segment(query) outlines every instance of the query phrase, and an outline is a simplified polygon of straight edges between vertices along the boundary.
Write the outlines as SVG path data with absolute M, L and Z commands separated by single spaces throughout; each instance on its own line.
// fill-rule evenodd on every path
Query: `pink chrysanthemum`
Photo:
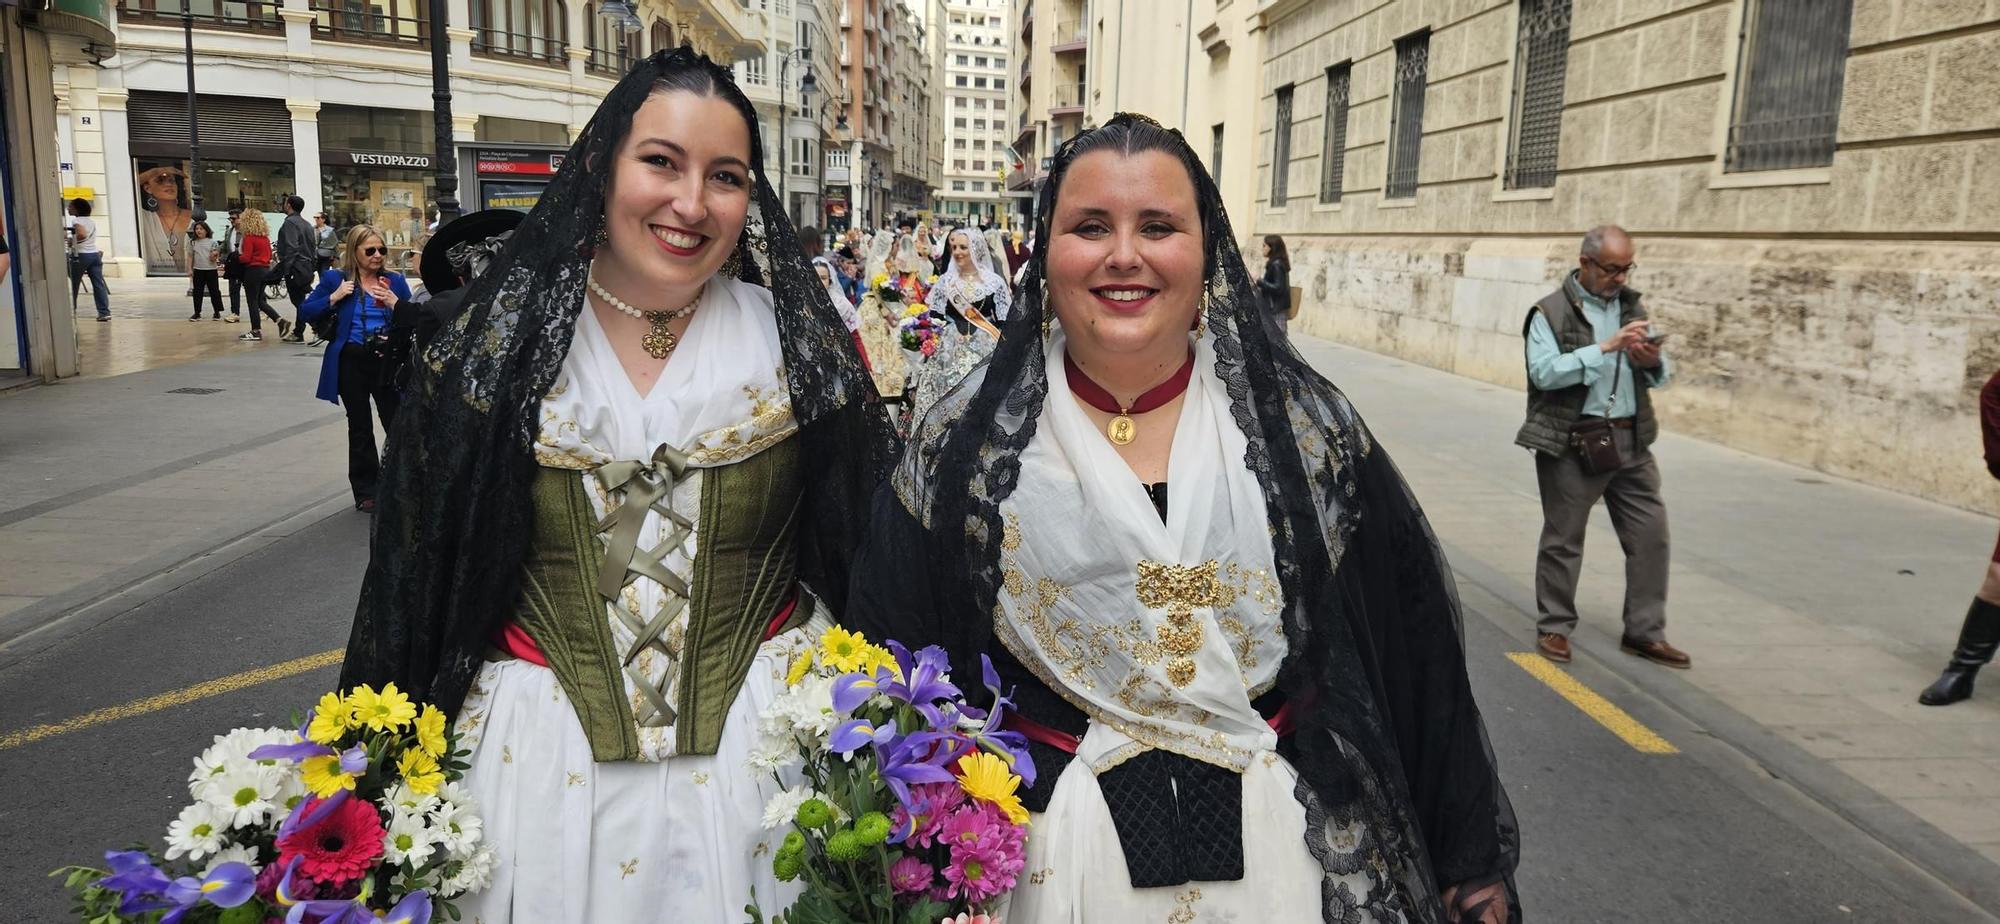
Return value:
M 910 788 L 912 807 L 897 805 L 891 812 L 891 821 L 895 830 L 905 832 L 902 842 L 917 847 L 927 847 L 933 843 L 945 818 L 952 810 L 965 803 L 964 793 L 953 783 L 916 784 Z
M 378 811 L 370 802 L 358 799 L 348 799 L 317 824 L 293 831 L 278 840 L 279 859 L 275 866 L 285 866 L 294 855 L 302 858 L 300 871 L 315 880 L 325 883 L 342 883 L 359 878 L 371 870 L 384 851 L 384 830 Z
M 898 895 L 915 895 L 922 894 L 932 886 L 935 871 L 932 866 L 915 856 L 906 855 L 890 867 L 889 874 L 892 885 Z
M 938 842 L 952 847 L 986 845 L 999 841 L 1002 835 L 993 815 L 982 810 L 983 806 L 976 803 L 960 806 L 945 817 L 938 833 Z
M 948 891 L 951 896 L 976 903 L 985 901 L 1014 887 L 1020 868 L 1020 861 L 1011 862 L 996 848 L 974 845 L 970 846 L 954 845 L 951 850 L 951 862 L 942 873 L 949 884 Z

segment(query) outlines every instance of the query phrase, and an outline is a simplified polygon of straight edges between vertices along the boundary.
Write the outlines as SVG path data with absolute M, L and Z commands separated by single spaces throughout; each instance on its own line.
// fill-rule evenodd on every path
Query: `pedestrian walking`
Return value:
M 324 212 L 315 213 L 313 221 L 314 229 L 316 260 L 316 271 L 322 273 L 332 268 L 337 255 L 339 243 L 336 229 L 330 225 Z
M 308 323 L 320 322 L 328 313 L 336 313 L 325 349 L 316 397 L 342 406 L 347 418 L 350 484 L 357 511 L 374 512 L 380 466 L 370 405 L 387 431 L 399 407 L 394 382 L 399 355 L 387 332 L 397 305 L 412 298 L 404 275 L 387 269 L 389 253 L 382 234 L 364 223 L 349 229 L 341 268 L 324 273 L 302 304 L 302 319 Z
M 1277 330 L 1282 334 L 1288 331 L 1290 300 L 1290 288 L 1289 275 L 1291 267 L 1286 244 L 1280 235 L 1270 234 L 1265 236 L 1262 247 L 1264 262 L 1263 273 L 1258 282 L 1259 297 L 1266 316 L 1272 320 Z
M 242 282 L 249 302 L 251 330 L 239 336 L 240 341 L 261 341 L 261 318 L 268 317 L 276 323 L 280 339 L 289 332 L 291 324 L 269 306 L 266 284 L 273 267 L 274 256 L 267 221 L 263 213 L 256 209 L 246 209 L 236 221 L 243 235 L 240 255 Z
M 218 283 L 221 244 L 213 236 L 212 231 L 206 223 L 193 223 L 191 231 L 192 237 L 189 248 L 191 259 L 190 275 L 192 290 L 193 313 L 189 320 L 199 322 L 202 318 L 202 299 L 205 292 L 210 299 L 215 321 L 223 320 L 221 293 Z
M 230 308 L 230 314 L 226 320 L 230 323 L 239 323 L 241 319 L 241 306 L 243 287 L 243 266 L 241 256 L 244 235 L 240 227 L 241 208 L 230 208 L 228 212 L 228 220 L 222 248 L 222 277 L 227 283 Z
M 1667 386 L 1672 372 L 1637 291 L 1624 284 L 1634 268 L 1635 244 L 1623 229 L 1606 224 L 1588 231 L 1581 245 L 1579 263 L 1558 288 L 1530 308 L 1523 325 L 1528 388 L 1526 417 L 1515 443 L 1533 451 L 1544 519 L 1537 557 L 1538 652 L 1553 661 L 1566 662 L 1572 657 L 1569 639 L 1578 621 L 1575 601 L 1589 511 L 1603 499 L 1627 559 L 1620 650 L 1667 667 L 1686 669 L 1692 658 L 1665 641 L 1670 536 L 1659 468 L 1650 448 L 1659 432 L 1649 392 Z
M 1511 885 L 1520 839 L 1470 684 L 1452 574 L 1406 484 L 1341 392 L 1309 368 L 1279 354 L 1215 185 L 1180 134 L 1126 112 L 1062 145 L 1042 194 L 1044 235 L 1000 349 L 914 430 L 904 464 L 880 493 L 848 602 L 847 624 L 874 638 L 945 647 L 954 677 L 976 677 L 1011 700 L 1004 725 L 1031 751 L 1034 773 L 1018 794 L 1033 817 L 1022 876 L 1009 896 L 1009 922 L 1188 920 L 1197 895 L 1202 919 L 1499 924 L 1519 919 Z
M 468 293 L 463 315 L 435 341 L 391 440 L 372 552 L 340 685 L 394 682 L 453 718 L 466 769 L 460 786 L 485 809 L 482 839 L 497 859 L 489 889 L 457 899 L 462 919 L 504 924 L 568 921 L 717 921 L 737 919 L 750 902 L 782 908 L 799 887 L 779 884 L 759 850 L 771 840 L 760 819 L 783 784 L 742 771 L 790 657 L 836 617 L 869 502 L 886 466 L 891 436 L 846 329 L 802 254 L 764 161 L 756 110 L 724 66 L 683 47 L 644 58 L 611 90 L 501 259 Z
M 109 295 L 102 269 L 103 259 L 95 223 L 91 218 L 92 206 L 90 200 L 79 197 L 71 200 L 68 217 L 65 222 L 72 247 L 70 257 L 70 269 L 73 305 L 78 298 L 82 281 L 86 276 L 90 279 L 98 322 L 110 321 Z
M 303 322 L 302 303 L 314 287 L 314 276 L 318 260 L 317 234 L 310 223 L 303 217 L 304 200 L 295 194 L 285 198 L 282 205 L 284 216 L 276 248 L 277 266 L 289 300 L 294 308 L 294 321 L 288 333 L 281 333 L 281 339 L 295 343 L 302 342 L 306 326 Z
M 1980 668 L 1991 661 L 2000 647 L 2000 543 L 1996 545 L 1988 563 L 1985 577 L 1962 623 L 1959 638 L 1950 661 L 1938 679 L 1920 694 L 1919 701 L 1923 705 L 1940 706 L 1964 700 L 1972 694 L 1974 677 Z M 2000 372 L 1996 372 L 1982 388 L 1979 398 L 1981 432 L 1986 466 L 1992 476 L 2000 480 Z

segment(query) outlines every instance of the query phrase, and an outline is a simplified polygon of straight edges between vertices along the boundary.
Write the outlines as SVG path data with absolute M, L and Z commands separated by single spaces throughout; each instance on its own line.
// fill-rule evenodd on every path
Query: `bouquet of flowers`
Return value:
M 877 273 L 871 281 L 871 287 L 876 290 L 879 298 L 885 302 L 900 302 L 903 298 L 903 292 L 894 278 L 887 274 Z
M 74 866 L 58 871 L 78 900 L 77 912 L 90 924 L 205 922 L 260 924 L 281 919 L 288 924 L 426 924 L 436 912 L 457 921 L 451 899 L 487 886 L 495 862 L 491 847 L 482 843 L 482 823 L 475 803 L 458 783 L 467 766 L 440 709 L 417 705 L 390 683 L 379 692 L 368 686 L 323 696 L 297 729 L 241 727 L 219 737 L 195 760 L 188 787 L 194 800 L 168 828 L 164 858 L 147 850 L 107 851 L 108 870 Z
M 919 352 L 926 357 L 933 356 L 937 350 L 938 330 L 937 319 L 922 302 L 912 302 L 901 314 L 898 326 L 901 344 L 904 349 Z
M 974 708 L 951 681 L 947 654 L 935 646 L 913 653 L 892 640 L 884 648 L 835 626 L 790 666 L 786 689 L 760 715 L 760 744 L 748 761 L 753 771 L 782 774 L 797 766 L 802 780 L 768 802 L 763 823 L 770 829 L 791 826 L 771 862 L 780 881 L 805 881 L 804 892 L 778 920 L 790 924 L 936 924 L 941 921 L 986 920 L 993 902 L 1012 889 L 1023 867 L 1028 814 L 1016 792 L 1024 780 L 1031 786 L 1036 774 L 1021 734 L 999 729 L 1008 701 L 989 662 L 982 658 L 992 709 Z M 754 905 L 752 921 L 763 921 Z

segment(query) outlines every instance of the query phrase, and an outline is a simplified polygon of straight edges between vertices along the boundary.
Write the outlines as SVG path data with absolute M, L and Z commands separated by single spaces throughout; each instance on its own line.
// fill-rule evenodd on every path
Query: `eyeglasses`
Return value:
M 1614 276 L 1627 275 L 1636 269 L 1636 262 L 1621 265 L 1604 262 L 1586 255 L 1585 259 L 1608 274 Z
M 360 249 L 363 256 L 370 256 L 385 255 L 389 252 L 386 247 L 365 247 Z

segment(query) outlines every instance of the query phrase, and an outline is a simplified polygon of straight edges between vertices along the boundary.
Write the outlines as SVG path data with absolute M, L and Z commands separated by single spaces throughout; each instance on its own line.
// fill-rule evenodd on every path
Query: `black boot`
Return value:
M 1975 598 L 1968 612 L 1952 659 L 1938 680 L 1920 694 L 1919 703 L 1932 706 L 1947 705 L 1967 698 L 1972 694 L 1974 677 L 1980 667 L 1991 661 L 2000 645 L 2000 605 Z

